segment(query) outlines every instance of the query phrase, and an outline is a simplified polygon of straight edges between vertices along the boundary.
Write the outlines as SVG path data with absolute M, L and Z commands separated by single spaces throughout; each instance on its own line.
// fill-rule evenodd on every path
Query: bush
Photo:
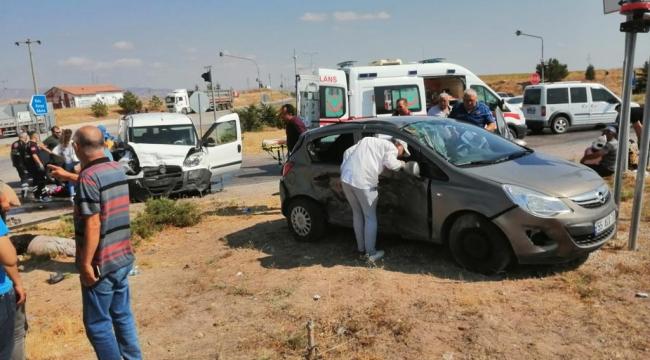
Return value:
M 92 103 L 91 110 L 92 112 L 95 117 L 104 117 L 108 115 L 108 106 L 99 100 L 98 101 L 93 104 Z
M 167 225 L 178 227 L 186 227 L 193 226 L 199 223 L 202 214 L 200 209 L 195 203 L 189 202 L 176 201 L 166 198 L 160 198 L 158 199 L 149 199 L 145 204 L 145 208 L 143 212 L 139 213 L 131 223 L 131 229 L 134 234 L 144 239 L 148 238 L 160 231 Z
M 266 104 L 262 104 L 259 109 L 261 121 L 267 126 L 279 128 L 283 128 L 284 124 L 282 120 L 279 116 L 279 113 L 277 108 L 271 105 Z
M 588 80 L 592 81 L 595 80 L 595 71 L 594 66 L 590 64 L 586 69 L 585 74 L 585 79 Z
M 261 119 L 260 109 L 256 105 L 252 104 L 245 108 L 241 109 L 234 110 L 239 115 L 242 128 L 243 131 L 259 131 L 263 129 L 263 123 Z
M 546 81 L 553 82 L 561 81 L 563 79 L 568 75 L 567 65 L 560 63 L 558 59 L 550 58 L 544 65 L 544 76 Z M 541 75 L 541 64 L 536 65 L 536 72 Z
M 136 113 L 141 111 L 143 106 L 142 102 L 136 95 L 129 91 L 124 93 L 123 98 L 119 100 L 118 104 L 121 108 L 124 114 L 131 114 Z
M 154 94 L 148 103 L 148 109 L 151 111 L 160 111 L 163 107 L 163 103 L 161 99 L 155 95 Z

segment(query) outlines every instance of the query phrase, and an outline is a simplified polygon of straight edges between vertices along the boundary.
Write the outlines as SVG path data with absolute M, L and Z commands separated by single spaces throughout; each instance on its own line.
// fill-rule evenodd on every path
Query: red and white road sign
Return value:
M 535 72 L 530 75 L 530 79 L 529 79 L 531 84 L 535 85 L 539 84 L 540 80 L 540 78 L 539 74 Z

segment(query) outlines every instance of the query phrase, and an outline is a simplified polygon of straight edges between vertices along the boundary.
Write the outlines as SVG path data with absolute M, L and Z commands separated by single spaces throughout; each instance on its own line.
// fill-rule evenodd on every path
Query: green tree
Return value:
M 142 102 L 136 95 L 129 91 L 126 91 L 123 96 L 123 98 L 119 100 L 118 105 L 122 108 L 123 113 L 128 114 L 136 113 L 141 111 L 143 106 Z
M 588 80 L 592 81 L 595 80 L 595 70 L 593 65 L 591 64 L 589 64 L 585 72 L 585 79 Z
M 644 66 L 640 69 L 637 71 L 635 71 L 636 82 L 635 83 L 634 89 L 634 93 L 644 93 L 646 90 L 648 71 L 649 66 L 649 62 L 645 60 Z
M 96 100 L 98 101 L 91 105 L 91 110 L 94 116 L 99 118 L 100 117 L 104 117 L 108 115 L 108 106 L 99 100 Z
M 545 81 L 554 82 L 560 81 L 565 78 L 568 74 L 567 65 L 560 63 L 558 59 L 550 58 L 544 65 L 544 73 Z M 541 75 L 541 64 L 536 65 L 536 72 Z
M 279 116 L 278 109 L 272 105 L 266 104 L 262 104 L 259 109 L 260 117 L 264 125 L 272 127 L 281 128 L 285 127 L 283 123 Z
M 163 107 L 163 103 L 161 99 L 155 95 L 154 94 L 150 100 L 149 99 L 148 105 L 148 109 L 151 111 L 160 111 Z

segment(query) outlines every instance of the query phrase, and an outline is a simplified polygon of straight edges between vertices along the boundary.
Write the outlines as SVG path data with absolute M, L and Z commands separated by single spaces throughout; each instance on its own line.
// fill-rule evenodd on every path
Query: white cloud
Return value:
M 197 48 L 193 47 L 188 47 L 190 48 L 186 48 L 185 51 L 190 54 L 194 54 L 198 52 Z
M 343 11 L 339 12 L 333 12 L 333 18 L 337 21 L 341 22 L 346 21 L 359 21 L 364 20 L 368 21 L 377 20 L 386 20 L 391 18 L 390 14 L 384 11 L 373 13 L 360 13 L 353 11 Z
M 113 48 L 121 50 L 130 50 L 134 48 L 134 44 L 132 42 L 126 41 L 118 41 L 112 44 Z
M 73 56 L 57 62 L 61 66 L 82 68 L 88 70 L 110 69 L 119 68 L 129 68 L 142 66 L 142 60 L 137 58 L 122 58 L 110 61 L 99 61 L 84 57 L 77 56 Z
M 94 61 L 90 59 L 83 57 L 81 57 L 73 56 L 63 60 L 61 60 L 57 63 L 62 66 L 82 67 L 86 67 L 90 66 L 94 64 Z
M 155 69 L 161 69 L 165 67 L 165 64 L 161 62 L 155 62 L 151 64 L 151 67 Z
M 301 21 L 310 22 L 320 22 L 324 21 L 328 19 L 328 14 L 324 13 L 319 13 L 305 12 L 300 18 Z

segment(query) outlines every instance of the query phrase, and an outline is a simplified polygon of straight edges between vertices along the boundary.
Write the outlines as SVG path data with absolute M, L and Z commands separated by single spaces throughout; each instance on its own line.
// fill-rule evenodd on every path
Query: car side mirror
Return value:
M 419 178 L 420 176 L 420 168 L 418 162 L 414 161 L 409 161 L 405 163 L 404 171 L 407 173 L 411 175 Z
M 217 144 L 215 139 L 210 137 L 211 138 L 207 138 L 204 142 L 203 140 L 203 146 L 208 147 L 215 147 Z

